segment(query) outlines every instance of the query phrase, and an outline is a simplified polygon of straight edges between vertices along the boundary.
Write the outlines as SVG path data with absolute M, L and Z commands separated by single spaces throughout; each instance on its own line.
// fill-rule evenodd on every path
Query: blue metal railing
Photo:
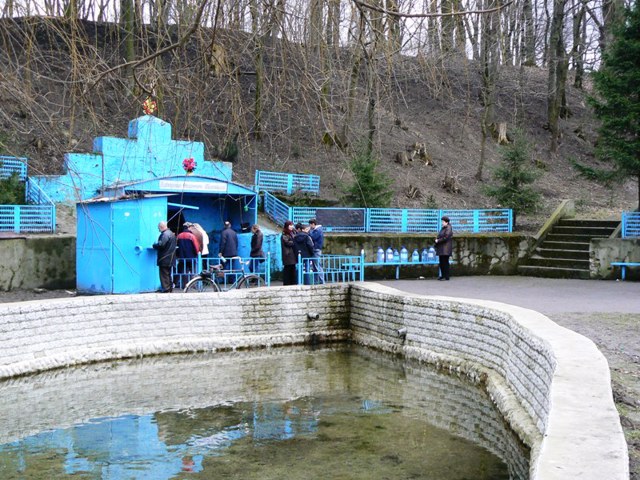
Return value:
M 47 205 L 0 205 L 0 231 L 20 233 L 50 233 L 55 232 L 55 206 Z
M 326 232 L 363 233 L 437 233 L 441 227 L 440 220 L 444 215 L 449 216 L 455 232 L 481 233 L 486 232 L 513 232 L 513 214 L 511 209 L 449 210 L 444 209 L 440 210 L 364 208 L 302 207 L 290 207 L 265 191 L 264 201 L 265 211 L 278 225 L 283 225 L 285 220 L 289 219 L 296 223 L 307 223 L 312 218 L 316 218 Z
M 279 225 L 284 225 L 285 221 L 291 218 L 290 207 L 268 192 L 265 192 L 263 198 L 264 206 L 264 210 L 267 215 Z
M 0 231 L 20 233 L 55 233 L 56 221 L 56 207 L 54 203 L 35 182 L 31 181 L 27 175 L 27 158 L 0 156 L 0 178 L 8 178 L 15 173 L 19 176 L 20 180 L 25 182 L 25 205 L 0 205 Z
M 275 172 L 256 170 L 255 179 L 255 186 L 262 191 L 275 191 L 284 192 L 289 195 L 297 191 L 319 195 L 320 181 L 319 175 L 298 174 Z
M 27 158 L 21 158 L 9 156 L 0 156 L 0 178 L 9 178 L 13 173 L 17 173 L 21 181 L 26 181 L 27 175 Z
M 633 238 L 640 237 L 640 212 L 622 212 L 622 238 Z
M 270 256 L 268 253 L 266 258 L 243 258 L 235 257 L 233 264 L 229 264 L 229 270 L 225 270 L 221 272 L 221 276 L 216 278 L 216 280 L 222 290 L 227 290 L 240 277 L 243 267 L 246 275 L 252 273 L 261 277 L 264 281 L 266 286 L 271 285 L 271 265 Z M 220 258 L 216 257 L 203 257 L 199 254 L 197 258 L 178 258 L 172 272 L 172 277 L 174 282 L 175 288 L 180 290 L 184 289 L 189 280 L 201 272 L 207 270 L 214 265 L 218 265 L 224 261 Z
M 299 285 L 315 285 L 329 283 L 339 283 L 357 281 L 364 281 L 364 254 L 359 256 L 337 255 L 323 255 L 319 258 L 298 258 L 297 272 Z

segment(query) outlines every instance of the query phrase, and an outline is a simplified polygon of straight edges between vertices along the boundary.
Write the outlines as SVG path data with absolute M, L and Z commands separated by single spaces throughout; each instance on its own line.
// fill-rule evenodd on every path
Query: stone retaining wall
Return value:
M 488 393 L 517 434 L 532 448 L 531 479 L 628 479 L 628 452 L 612 396 L 607 362 L 590 340 L 561 327 L 537 312 L 494 302 L 415 296 L 373 283 L 314 287 L 285 287 L 214 294 L 103 296 L 0 305 L 0 378 L 86 362 L 153 354 L 259 347 L 353 339 L 357 342 L 459 371 L 486 383 Z

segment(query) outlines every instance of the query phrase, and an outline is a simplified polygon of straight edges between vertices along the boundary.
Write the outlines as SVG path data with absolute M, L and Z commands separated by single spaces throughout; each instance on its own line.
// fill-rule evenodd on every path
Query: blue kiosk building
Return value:
M 196 142 L 183 142 L 188 148 L 166 140 L 168 124 L 148 115 L 132 121 L 145 124 L 128 130 L 137 132 L 146 129 L 144 146 L 132 149 L 128 139 L 124 145 L 136 153 L 130 161 L 145 168 L 131 168 L 125 153 L 120 160 L 120 172 L 137 172 L 129 176 L 111 175 L 111 183 L 100 184 L 100 194 L 77 201 L 76 287 L 79 293 L 108 294 L 155 292 L 160 286 L 155 250 L 151 249 L 159 234 L 157 227 L 159 222 L 166 221 L 173 232 L 178 234 L 185 222 L 199 223 L 208 235 L 210 256 L 217 256 L 220 235 L 225 220 L 229 220 L 238 235 L 240 256 L 249 257 L 251 235 L 249 226 L 257 222 L 257 193 L 250 188 L 230 181 L 230 165 L 222 162 L 210 162 L 202 159 L 204 147 Z M 195 159 L 201 173 L 194 175 L 183 170 L 181 165 L 186 154 Z M 91 162 L 101 161 L 101 155 L 92 154 L 89 162 L 93 171 L 111 171 Z M 54 186 L 59 193 L 72 191 L 60 182 L 53 182 L 50 177 L 45 183 Z M 82 173 L 76 168 L 72 174 L 82 179 Z M 92 189 L 85 188 L 79 189 L 85 194 Z M 154 138 L 162 139 L 160 143 L 150 141 Z M 152 134 L 158 128 L 162 134 Z M 75 160 L 76 167 L 82 163 Z

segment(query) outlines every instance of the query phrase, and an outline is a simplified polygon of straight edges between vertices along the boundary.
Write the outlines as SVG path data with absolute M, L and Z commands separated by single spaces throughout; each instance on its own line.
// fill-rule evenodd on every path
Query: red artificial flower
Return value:
M 189 158 L 185 158 L 183 161 L 183 167 L 186 172 L 191 172 L 195 170 L 197 165 L 195 160 L 191 157 Z

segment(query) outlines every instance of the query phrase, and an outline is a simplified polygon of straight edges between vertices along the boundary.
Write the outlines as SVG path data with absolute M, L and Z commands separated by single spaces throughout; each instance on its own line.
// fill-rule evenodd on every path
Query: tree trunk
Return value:
M 486 139 L 488 138 L 490 127 L 494 122 L 495 87 L 498 77 L 499 53 L 498 36 L 497 32 L 499 27 L 499 15 L 494 12 L 482 16 L 481 21 L 482 28 L 481 51 L 482 69 L 481 74 L 482 82 L 481 95 L 483 106 L 483 113 L 481 121 L 481 128 L 482 136 L 480 158 L 475 177 L 478 181 L 482 181 L 483 177 L 483 171 L 486 154 Z M 487 0 L 483 5 L 486 9 L 494 8 L 497 0 Z
M 532 0 L 523 0 L 522 10 L 523 22 L 522 27 L 523 31 L 522 36 L 522 48 L 524 60 L 524 65 L 529 66 L 535 66 L 536 62 L 535 47 L 534 21 L 533 19 Z
M 584 55 L 586 36 L 586 30 L 585 13 L 584 0 L 580 0 L 578 5 L 574 0 L 572 1 L 573 17 L 573 44 L 571 54 L 572 61 L 575 73 L 574 80 L 574 87 L 582 90 L 582 85 L 584 70 Z
M 565 92 L 563 80 L 566 80 L 566 73 L 564 43 L 562 34 L 564 23 L 564 11 L 566 0 L 554 0 L 553 12 L 550 32 L 548 62 L 548 70 L 547 113 L 549 130 L 551 134 L 550 148 L 551 152 L 556 152 L 559 136 L 559 120 L 562 103 Z

